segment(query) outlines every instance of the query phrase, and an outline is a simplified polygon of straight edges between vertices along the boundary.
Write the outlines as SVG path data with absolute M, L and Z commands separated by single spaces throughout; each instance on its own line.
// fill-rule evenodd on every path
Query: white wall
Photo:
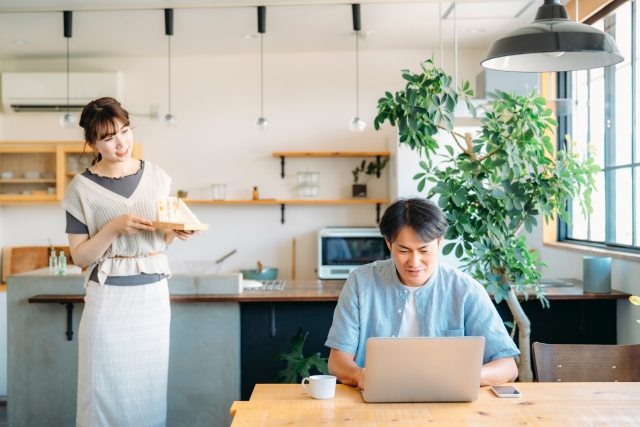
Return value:
M 265 134 L 254 129 L 253 122 L 259 115 L 259 55 L 174 57 L 172 65 L 172 109 L 179 122 L 177 129 L 167 129 L 147 118 L 132 117 L 135 139 L 144 145 L 144 157 L 160 165 L 173 179 L 172 190 L 187 189 L 191 198 L 209 198 L 210 183 L 227 182 L 228 199 L 250 199 L 252 186 L 258 185 L 261 198 L 295 198 L 296 171 L 321 171 L 320 199 L 350 198 L 351 171 L 361 159 L 288 159 L 285 179 L 280 179 L 280 162 L 270 154 L 275 151 L 384 150 L 394 130 L 388 126 L 376 133 L 373 128 L 377 99 L 384 95 L 384 90 L 394 91 L 405 87 L 399 70 L 406 68 L 418 71 L 420 61 L 432 56 L 430 51 L 362 51 L 360 61 L 360 115 L 369 125 L 363 134 L 349 132 L 348 122 L 355 114 L 355 54 L 343 52 L 264 54 L 265 114 L 273 128 Z M 184 260 L 212 260 L 235 248 L 239 252 L 226 261 L 221 272 L 253 267 L 258 260 L 281 269 L 280 278 L 291 278 L 291 239 L 297 238 L 297 279 L 316 279 L 316 231 L 327 226 L 375 225 L 375 206 L 286 206 L 286 225 L 280 225 L 280 206 L 204 206 L 193 208 L 198 218 L 212 225 L 208 231 L 188 242 L 177 242 L 167 252 L 174 272 L 185 271 Z M 123 71 L 125 78 L 125 107 L 132 113 L 148 113 L 151 104 L 160 104 L 163 116 L 167 109 L 167 83 L 166 58 L 97 58 L 71 59 L 72 71 Z M 57 206 L 4 206 L 3 210 L 4 236 L 1 245 L 46 244 L 48 237 L 56 244 L 65 244 L 63 211 Z M 58 114 L 0 114 L 0 139 L 4 141 L 82 140 L 81 128 L 69 130 L 58 127 Z M 62 71 L 66 61 L 55 59 L 7 60 L 1 63 L 2 71 Z M 460 51 L 460 77 L 474 82 L 484 50 Z M 380 179 L 373 179 L 369 185 L 369 197 L 388 197 L 387 168 Z M 451 73 L 453 64 L 444 63 Z

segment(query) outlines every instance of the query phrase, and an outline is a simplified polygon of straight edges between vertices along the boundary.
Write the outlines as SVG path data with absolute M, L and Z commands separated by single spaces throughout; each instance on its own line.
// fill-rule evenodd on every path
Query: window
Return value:
M 629 0 L 592 25 L 608 33 L 614 38 L 625 60 L 617 65 L 599 69 L 558 74 L 558 97 L 570 97 L 574 100 L 571 113 L 562 120 L 558 129 L 558 144 L 565 144 L 564 137 L 566 132 L 587 151 L 586 142 L 591 142 L 593 150 L 590 155 L 603 170 L 596 176 L 596 190 L 591 195 L 593 212 L 584 217 L 578 204 L 569 202 L 568 208 L 573 222 L 573 228 L 560 221 L 558 230 L 559 240 L 596 245 L 631 251 L 640 250 L 640 210 L 637 205 L 640 201 L 640 148 L 636 144 L 637 100 L 637 69 L 636 3 Z

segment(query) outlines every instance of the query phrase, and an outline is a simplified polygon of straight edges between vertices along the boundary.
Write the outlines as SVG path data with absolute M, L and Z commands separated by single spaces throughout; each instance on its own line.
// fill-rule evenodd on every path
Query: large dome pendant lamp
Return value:
M 544 4 L 538 9 L 534 22 L 523 28 L 517 30 L 494 42 L 481 65 L 486 68 L 502 71 L 531 72 L 558 72 L 591 69 L 614 65 L 624 60 L 617 47 L 613 37 L 589 25 L 571 21 L 564 6 L 557 0 L 544 0 Z
M 352 8 L 353 28 L 355 33 L 356 45 L 356 117 L 350 120 L 349 125 L 351 132 L 363 132 L 367 124 L 363 120 L 359 118 L 359 42 L 358 42 L 361 29 L 361 25 L 360 4 L 352 4 Z
M 67 56 L 67 112 L 61 117 L 59 122 L 62 128 L 74 128 L 77 122 L 76 117 L 70 113 L 69 77 L 70 73 L 69 68 L 69 41 L 72 36 L 72 11 L 63 11 L 64 32 L 64 36 L 67 41 L 67 46 L 66 50 Z
M 260 106 L 261 110 L 260 113 L 260 117 L 256 120 L 255 124 L 256 128 L 262 131 L 267 131 L 270 127 L 268 120 L 264 117 L 263 110 L 263 97 L 263 49 L 263 36 L 266 31 L 266 6 L 257 6 L 258 18 L 258 32 L 260 36 L 260 78 L 261 76 L 260 85 L 261 90 L 260 95 Z
M 168 41 L 168 114 L 164 116 L 163 123 L 166 127 L 173 128 L 177 127 L 177 119 L 171 112 L 171 36 L 173 36 L 173 27 L 174 29 L 173 20 L 173 9 L 164 9 L 165 19 L 165 33 L 167 37 Z

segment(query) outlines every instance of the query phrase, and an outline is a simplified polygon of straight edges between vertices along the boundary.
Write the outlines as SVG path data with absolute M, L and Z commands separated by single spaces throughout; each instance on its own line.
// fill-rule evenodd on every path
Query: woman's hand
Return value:
M 188 230 L 177 230 L 165 229 L 165 242 L 168 246 L 173 242 L 176 237 L 183 241 L 189 240 L 195 234 L 200 234 L 200 231 Z
M 145 231 L 155 231 L 151 221 L 133 214 L 124 214 L 112 220 L 108 224 L 117 235 L 133 235 Z

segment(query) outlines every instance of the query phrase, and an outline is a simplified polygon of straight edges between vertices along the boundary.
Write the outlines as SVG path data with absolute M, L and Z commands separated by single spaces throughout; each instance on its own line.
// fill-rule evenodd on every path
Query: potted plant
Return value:
M 379 160 L 371 161 L 367 166 L 366 160 L 363 160 L 361 164 L 352 171 L 354 178 L 354 182 L 352 186 L 352 197 L 367 197 L 367 192 L 366 185 L 373 175 L 379 176 L 381 171 L 382 171 L 388 162 L 389 158 L 386 158 L 380 162 Z
M 292 349 L 292 353 L 281 353 L 275 356 L 275 359 L 287 362 L 286 368 L 278 371 L 276 381 L 280 383 L 299 383 L 301 379 L 310 376 L 310 369 L 314 369 L 325 375 L 329 375 L 327 359 L 321 357 L 319 352 L 314 353 L 308 357 L 303 356 L 303 349 L 304 343 L 309 333 L 302 334 L 302 328 L 300 328 L 295 336 L 291 338 L 290 342 Z
M 544 99 L 533 92 L 525 96 L 496 91 L 492 107 L 481 120 L 481 129 L 475 137 L 455 132 L 453 111 L 460 100 L 464 100 L 475 117 L 475 110 L 468 99 L 473 93 L 467 80 L 457 91 L 451 87 L 452 79 L 441 69 L 435 67 L 431 59 L 421 64 L 422 72 L 417 75 L 403 69 L 403 77 L 407 82 L 405 89 L 393 94 L 388 92 L 378 103 L 378 114 L 374 122 L 376 130 L 387 120 L 398 127 L 400 142 L 419 152 L 425 159 L 419 162 L 423 172 L 414 175 L 419 191 L 423 191 L 428 180 L 436 185 L 429 190 L 427 197 L 439 196 L 438 203 L 448 217 L 449 227 L 444 237 L 448 242 L 443 248 L 444 255 L 453 252 L 463 263 L 463 269 L 485 286 L 487 291 L 493 294 L 497 304 L 505 299 L 513 316 L 512 338 L 517 328 L 521 355 L 516 360 L 521 381 L 532 381 L 530 354 L 530 323 L 519 302 L 517 294 L 523 294 L 525 299 L 533 292 L 545 308 L 550 306 L 538 281 L 542 276 L 538 269 L 547 265 L 538 260 L 538 253 L 527 246 L 526 237 L 518 234 L 523 228 L 530 232 L 538 223 L 536 217 L 541 213 L 546 221 L 557 214 L 571 224 L 565 205 L 570 197 L 581 207 L 583 214 L 592 210 L 590 196 L 594 186 L 594 173 L 600 170 L 588 153 L 593 149 L 578 150 L 577 143 L 566 144 L 556 152 L 550 135 L 556 123 Z M 446 154 L 438 153 L 439 145 L 433 137 L 442 130 L 451 134 L 456 146 L 445 145 Z M 434 164 L 435 157 L 443 160 Z

